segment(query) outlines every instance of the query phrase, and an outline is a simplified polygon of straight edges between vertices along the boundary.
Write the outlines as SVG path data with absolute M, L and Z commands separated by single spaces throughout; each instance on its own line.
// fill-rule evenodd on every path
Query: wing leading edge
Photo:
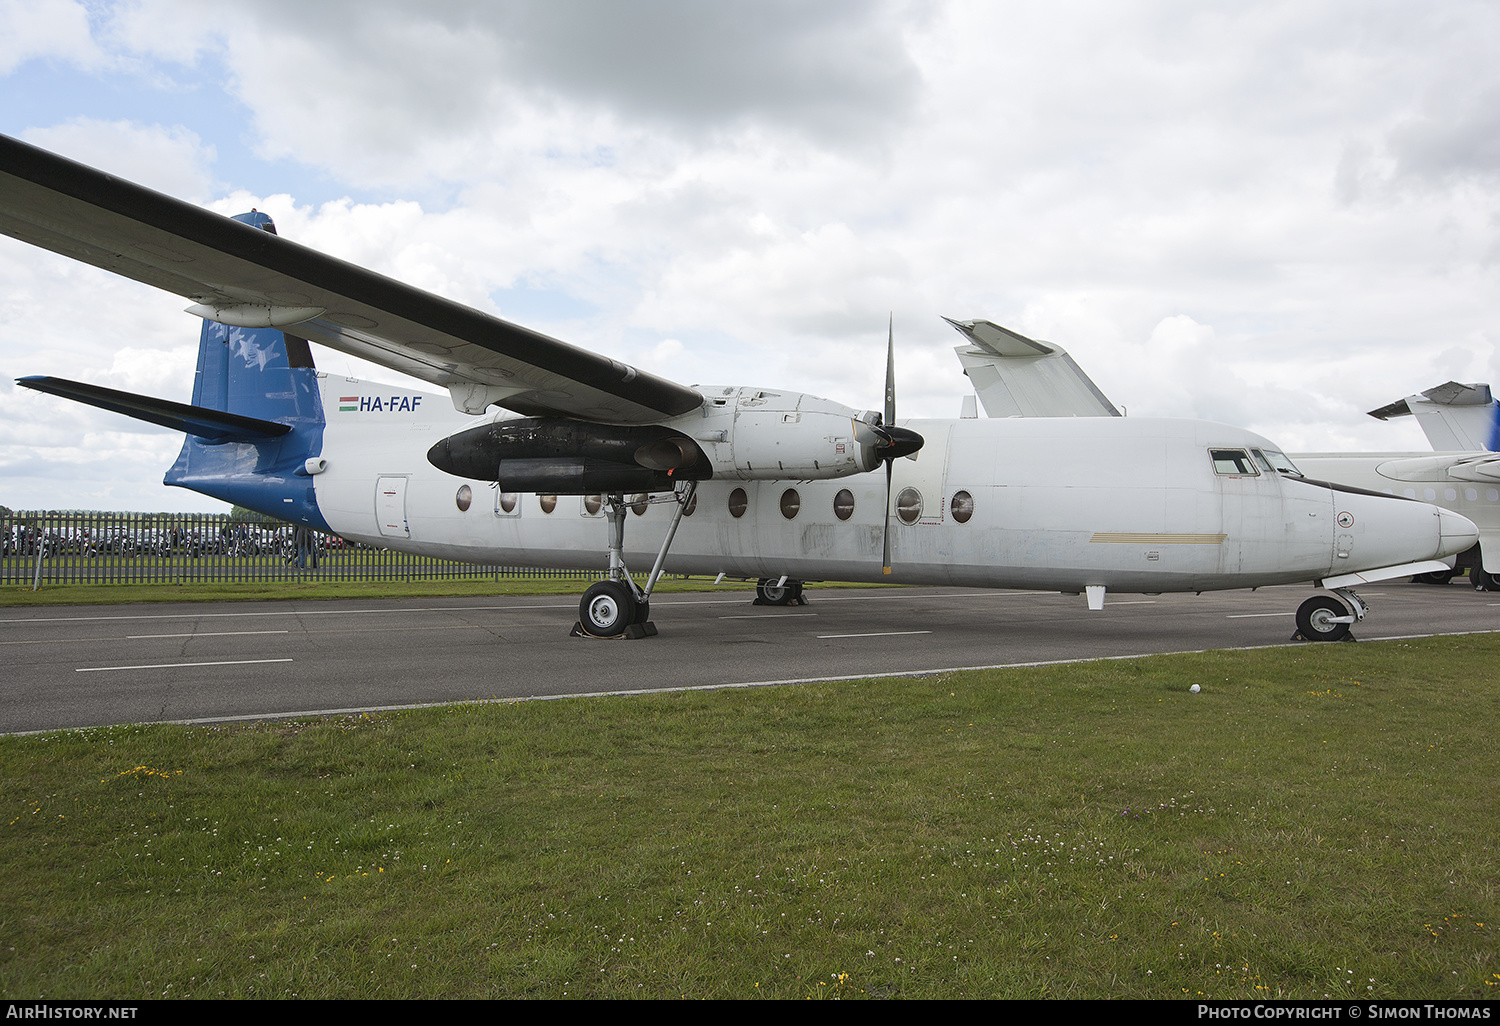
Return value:
M 694 390 L 312 250 L 275 235 L 0 135 L 0 233 L 185 297 L 194 304 L 192 312 L 238 326 L 298 327 L 299 335 L 448 389 L 457 408 L 476 414 L 492 403 L 532 416 L 561 416 L 617 424 L 650 424 L 698 408 L 703 398 Z

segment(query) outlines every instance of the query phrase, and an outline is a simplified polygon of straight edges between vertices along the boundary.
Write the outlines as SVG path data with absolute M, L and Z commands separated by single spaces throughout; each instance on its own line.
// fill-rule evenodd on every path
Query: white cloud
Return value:
M 21 135 L 25 141 L 101 170 L 182 199 L 204 203 L 213 195 L 214 187 L 209 169 L 216 158 L 215 147 L 204 143 L 196 133 L 181 126 L 146 125 L 127 121 L 106 122 L 80 117 L 54 126 L 30 128 Z
M 1136 414 L 1198 415 L 1244 423 L 1292 448 L 1421 446 L 1420 437 L 1361 412 L 1446 379 L 1500 382 L 1493 326 L 1500 320 L 1500 151 L 1495 148 L 1500 75 L 1490 44 L 1500 15 L 1487 3 L 1455 3 L 1428 14 L 1397 3 L 1137 3 L 744 4 L 336 3 L 144 1 L 96 12 L 93 37 L 71 6 L 0 54 L 0 67 L 77 42 L 80 67 L 128 69 L 147 97 L 158 80 L 193 69 L 226 91 L 231 120 L 94 114 L 96 96 L 115 87 L 79 71 L 79 116 L 30 130 L 25 138 L 224 212 L 268 209 L 287 237 L 677 379 L 803 388 L 856 405 L 879 405 L 886 317 L 895 312 L 903 415 L 953 415 L 966 384 L 950 351 L 959 340 L 937 316 L 986 317 L 1066 347 L 1112 399 Z M 124 381 L 141 366 L 123 348 L 161 354 L 155 388 L 187 390 L 180 352 L 197 334 L 176 300 L 77 271 L 0 240 L 0 361 L 22 373 L 86 369 L 102 381 Z M 217 156 L 248 145 L 270 163 L 226 173 Z M 316 199 L 286 193 L 314 167 L 331 188 Z M 367 373 L 346 358 L 319 350 L 320 366 Z
M 98 67 L 108 62 L 92 40 L 87 7 L 73 0 L 5 0 L 0 6 L 0 75 L 9 74 L 26 61 L 36 59 L 64 61 L 88 68 Z

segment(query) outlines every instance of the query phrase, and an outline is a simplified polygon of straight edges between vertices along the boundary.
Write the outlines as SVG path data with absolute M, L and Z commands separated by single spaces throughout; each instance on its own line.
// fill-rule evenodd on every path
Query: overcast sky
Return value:
M 0 131 L 224 213 L 266 209 L 287 237 L 685 383 L 751 384 L 813 392 L 865 409 L 881 405 L 886 317 L 895 313 L 900 416 L 957 416 L 966 387 L 943 316 L 987 319 L 1063 346 L 1128 415 L 1200 417 L 1252 428 L 1289 449 L 1426 449 L 1412 418 L 1384 425 L 1363 412 L 1450 379 L 1500 383 L 1496 314 L 1500 311 L 1500 6 L 1493 3 L 1267 2 L 887 3 L 858 0 L 445 2 L 0 0 Z M 159 484 L 182 436 L 12 386 L 15 376 L 49 373 L 187 402 L 199 330 L 180 299 L 0 238 L 0 503 L 16 508 L 218 509 L 219 503 Z M 320 348 L 320 369 L 400 381 Z

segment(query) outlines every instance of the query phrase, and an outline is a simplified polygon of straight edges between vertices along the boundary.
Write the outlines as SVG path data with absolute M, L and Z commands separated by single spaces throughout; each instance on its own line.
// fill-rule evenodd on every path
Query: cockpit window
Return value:
M 1216 474 L 1223 475 L 1255 476 L 1259 474 L 1254 465 L 1248 452 L 1241 449 L 1211 449 L 1210 453 Z
M 1263 453 L 1274 469 L 1279 473 L 1302 477 L 1302 473 L 1282 452 L 1268 448 Z
M 1273 473 L 1273 467 L 1261 450 L 1252 448 L 1251 453 L 1259 467 L 1267 473 Z

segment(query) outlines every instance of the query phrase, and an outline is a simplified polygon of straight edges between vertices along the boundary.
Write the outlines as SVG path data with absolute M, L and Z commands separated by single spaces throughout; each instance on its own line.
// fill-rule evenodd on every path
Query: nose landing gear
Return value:
M 1316 596 L 1305 601 L 1299 608 L 1296 615 L 1297 631 L 1290 640 L 1323 641 L 1336 641 L 1355 640 L 1350 633 L 1351 624 L 1364 620 L 1368 610 L 1366 603 L 1350 589 L 1346 588 L 1331 589 L 1338 598 L 1328 595 Z

